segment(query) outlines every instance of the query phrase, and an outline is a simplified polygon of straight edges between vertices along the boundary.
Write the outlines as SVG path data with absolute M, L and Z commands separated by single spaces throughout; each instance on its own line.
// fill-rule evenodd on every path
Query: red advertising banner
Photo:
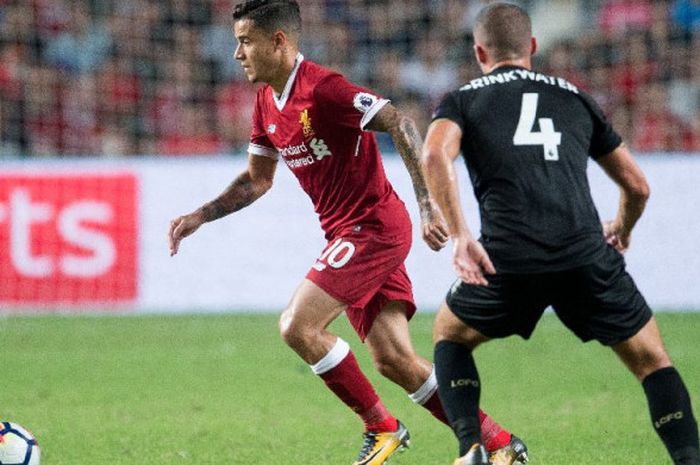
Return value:
M 128 303 L 137 297 L 138 249 L 137 208 L 138 186 L 134 174 L 117 174 L 61 175 L 0 175 L 0 306 L 36 306 Z

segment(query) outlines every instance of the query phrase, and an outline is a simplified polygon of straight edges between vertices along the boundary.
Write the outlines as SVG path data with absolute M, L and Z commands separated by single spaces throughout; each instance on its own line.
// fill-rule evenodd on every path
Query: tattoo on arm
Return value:
M 202 206 L 200 209 L 206 222 L 213 221 L 228 215 L 241 209 L 251 204 L 265 193 L 270 188 L 270 183 L 264 182 L 256 182 L 251 178 L 250 173 L 247 171 L 242 173 L 215 199 Z
M 430 198 L 426 183 L 421 167 L 420 158 L 420 154 L 422 147 L 422 140 L 414 121 L 411 119 L 402 115 L 397 115 L 396 122 L 389 130 L 395 145 L 401 156 L 411 178 L 416 197 L 419 204 L 421 217 L 422 221 L 428 221 L 432 220 L 432 210 L 430 207 Z
M 218 198 L 201 207 L 201 211 L 206 222 L 210 222 L 225 216 L 226 215 L 225 210 Z
M 422 222 L 432 221 L 433 211 L 431 207 L 429 192 L 426 185 L 426 181 L 421 167 L 420 156 L 422 149 L 422 139 L 414 121 L 410 118 L 402 114 L 391 104 L 386 104 L 375 116 L 366 127 L 367 129 L 389 133 L 410 175 L 418 203 Z

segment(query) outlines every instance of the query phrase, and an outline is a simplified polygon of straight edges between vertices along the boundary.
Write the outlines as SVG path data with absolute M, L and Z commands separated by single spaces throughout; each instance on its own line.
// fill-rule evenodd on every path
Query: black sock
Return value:
M 642 383 L 647 398 L 653 426 L 676 464 L 697 464 L 698 450 L 698 427 L 692 411 L 689 394 L 679 374 L 674 367 L 668 367 L 656 371 L 647 376 Z
M 470 349 L 464 345 L 449 341 L 441 341 L 436 345 L 434 358 L 440 398 L 446 414 L 453 430 L 459 441 L 460 449 L 460 456 L 465 455 L 473 444 L 481 441 L 479 414 L 480 383 L 477 369 Z

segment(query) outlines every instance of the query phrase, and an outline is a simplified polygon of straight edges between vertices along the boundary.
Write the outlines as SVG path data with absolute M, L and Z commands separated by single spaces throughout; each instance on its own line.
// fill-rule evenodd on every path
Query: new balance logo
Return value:
M 673 413 L 668 414 L 662 417 L 658 420 L 654 422 L 655 429 L 658 429 L 665 425 L 673 420 L 681 420 L 684 416 L 682 411 L 678 411 Z
M 479 387 L 479 382 L 478 380 L 466 379 L 458 379 L 456 380 L 451 380 L 451 386 L 452 388 L 463 387 Z

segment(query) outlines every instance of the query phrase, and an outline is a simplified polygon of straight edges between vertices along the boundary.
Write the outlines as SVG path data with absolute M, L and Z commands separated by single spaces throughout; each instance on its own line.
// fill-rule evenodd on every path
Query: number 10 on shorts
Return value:
M 328 266 L 337 269 L 341 268 L 349 262 L 355 251 L 355 247 L 351 242 L 343 240 L 343 238 L 339 238 L 323 252 L 323 253 L 316 261 L 312 267 L 318 271 L 323 271 Z

